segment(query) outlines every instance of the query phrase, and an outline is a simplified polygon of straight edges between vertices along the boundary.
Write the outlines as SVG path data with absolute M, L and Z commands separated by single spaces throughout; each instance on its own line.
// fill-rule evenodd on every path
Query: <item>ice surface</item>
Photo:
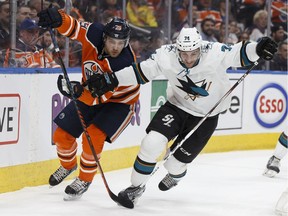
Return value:
M 147 189 L 133 210 L 119 206 L 111 200 L 105 188 L 100 175 L 97 175 L 89 189 L 79 201 L 63 201 L 64 189 L 71 181 L 65 181 L 58 186 L 51 188 L 47 185 L 27 188 L 14 192 L 0 194 L 0 215 L 7 216 L 126 216 L 175 216 L 175 215 L 186 216 L 273 216 L 275 206 L 281 194 L 287 187 L 288 174 L 287 169 L 287 155 L 281 162 L 281 172 L 274 178 L 269 178 L 262 176 L 264 169 L 269 158 L 273 152 L 272 150 L 259 150 L 255 151 L 244 151 L 225 153 L 201 154 L 189 167 L 186 177 L 174 188 L 169 191 L 163 192 L 158 189 L 158 182 L 165 176 L 166 172 L 162 165 L 147 184 Z M 122 189 L 130 185 L 130 176 L 131 168 L 105 173 L 106 178 L 112 191 L 116 194 Z

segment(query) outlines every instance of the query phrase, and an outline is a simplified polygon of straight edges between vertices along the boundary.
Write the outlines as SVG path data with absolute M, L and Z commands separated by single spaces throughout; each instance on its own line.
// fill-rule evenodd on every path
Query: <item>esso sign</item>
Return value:
M 279 85 L 275 83 L 271 83 L 266 85 L 261 89 L 260 89 L 256 96 L 254 103 L 254 114 L 256 118 L 257 121 L 264 127 L 268 128 L 272 128 L 277 126 L 283 122 L 287 115 L 287 92 Z

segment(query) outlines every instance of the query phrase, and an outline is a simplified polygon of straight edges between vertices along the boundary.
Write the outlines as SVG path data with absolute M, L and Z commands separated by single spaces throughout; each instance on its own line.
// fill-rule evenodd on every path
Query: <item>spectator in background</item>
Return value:
M 228 34 L 226 40 L 225 39 L 226 34 L 225 29 L 225 24 L 223 21 L 220 26 L 218 40 L 218 42 L 222 43 L 231 44 L 236 44 L 238 42 L 238 38 L 236 34 L 231 31 L 231 29 L 232 29 L 230 25 L 228 27 Z
M 199 10 L 199 11 L 211 9 L 212 5 L 212 0 L 197 0 L 199 1 L 195 1 L 195 3 L 197 6 Z
M 99 18 L 99 22 L 103 24 L 104 25 L 107 23 L 114 17 L 112 12 L 107 10 L 105 11 L 101 13 L 100 12 Z
M 275 24 L 275 25 L 271 27 L 271 36 L 273 40 L 277 43 L 279 43 L 283 41 L 284 41 L 285 37 L 285 34 L 283 26 L 279 24 Z
M 275 9 L 272 7 L 272 20 L 273 24 L 286 24 L 286 28 L 285 31 L 287 31 L 287 24 L 288 18 L 287 20 L 288 7 L 287 0 L 285 1 L 278 0 L 274 0 L 273 2 L 272 0 L 272 6 L 273 6 L 277 8 Z M 280 10 L 284 12 L 282 12 L 278 11 Z
M 158 25 L 155 15 L 154 17 L 154 12 L 148 5 L 146 0 L 129 0 L 126 7 L 127 17 L 130 23 L 140 27 L 158 27 Z
M 287 41 L 283 41 L 279 43 L 278 47 L 278 51 L 276 55 L 273 56 L 275 57 L 271 60 L 270 65 L 270 69 L 273 70 L 283 71 L 287 72 L 287 68 L 288 54 L 288 43 Z
M 10 44 L 9 28 L 10 22 L 10 9 L 9 1 L 3 1 L 5 2 L 0 2 L 0 51 L 4 49 L 5 49 L 9 48 Z
M 82 46 L 80 42 L 76 40 L 69 40 L 69 49 L 68 53 L 69 59 L 69 67 L 77 67 L 81 66 L 82 62 L 81 63 L 82 57 Z M 60 34 L 57 34 L 57 41 L 60 51 L 62 57 L 64 58 L 65 54 L 66 56 L 65 49 L 66 37 Z
M 74 41 L 70 40 L 69 49 L 69 67 L 81 67 L 82 63 L 81 61 L 82 59 L 82 44 L 80 42 L 76 41 Z
M 208 10 L 199 10 L 198 15 L 197 23 L 201 23 L 204 19 L 208 18 L 213 19 L 215 23 L 220 23 L 222 22 L 222 18 L 221 17 L 220 11 L 215 10 L 211 9 L 206 9 Z
M 81 1 L 77 0 L 72 0 L 73 7 L 78 8 L 81 15 L 82 15 L 85 21 L 90 22 L 94 22 L 99 20 L 99 10 L 98 6 L 100 1 L 82 0 Z
M 215 9 L 212 8 L 212 0 L 199 0 L 198 3 L 198 9 L 199 7 L 197 22 L 196 27 L 199 29 L 203 28 L 202 27 L 202 22 L 208 18 L 213 20 L 214 22 L 214 27 L 215 31 L 217 29 L 219 30 L 221 22 L 223 21 L 220 13 L 219 8 Z
M 153 29 L 150 35 L 148 44 L 145 47 L 142 53 L 143 58 L 144 60 L 149 58 L 151 54 L 155 52 L 155 50 L 159 48 L 164 44 L 166 43 L 163 31 L 159 29 L 155 29 L 154 31 Z
M 244 31 L 240 34 L 238 42 L 243 41 L 249 41 L 250 40 L 250 36 L 248 32 Z
M 165 0 L 147 0 L 148 6 L 150 6 L 154 12 L 154 15 L 156 19 L 157 23 L 160 28 L 164 28 L 163 27 L 166 23 L 165 24 L 167 17 L 166 19 L 167 12 L 167 8 L 168 8 L 166 3 L 168 2 Z
M 250 40 L 256 41 L 260 38 L 266 35 L 267 35 L 267 25 L 268 15 L 267 11 L 263 10 L 260 10 L 256 12 L 253 18 L 253 21 L 254 25 L 251 32 L 250 36 Z
M 265 5 L 265 0 L 242 0 L 236 5 L 235 5 L 237 9 L 235 10 L 237 11 L 236 16 L 237 21 L 241 23 L 244 23 L 245 28 L 251 28 L 253 25 L 253 17 L 256 12 L 260 10 L 264 9 Z
M 118 0 L 104 0 L 106 1 L 102 1 L 102 3 L 100 7 L 100 14 L 104 13 L 108 13 L 112 15 L 112 17 L 123 17 L 122 4 L 121 6 Z
M 232 33 L 233 33 L 238 37 L 239 37 L 241 33 L 241 28 L 242 30 L 241 25 L 242 25 L 240 22 L 240 24 L 235 21 L 230 21 L 229 24 L 229 29 L 231 30 L 228 30 Z
M 37 19 L 37 12 L 36 8 L 32 7 L 34 6 L 29 6 L 31 11 L 30 16 L 31 19 Z
M 201 35 L 203 40 L 212 42 L 216 42 L 218 41 L 215 36 L 215 21 L 213 19 L 209 18 L 205 18 L 201 23 Z
M 42 35 L 39 41 L 40 46 L 42 46 L 45 50 L 47 52 L 52 55 L 53 55 L 54 49 L 54 44 L 52 43 L 52 39 L 49 31 L 45 31 Z
M 218 10 L 219 10 L 222 21 L 223 23 L 225 20 L 227 15 L 226 12 L 226 0 L 220 0 L 218 3 L 219 7 L 218 5 Z M 228 5 L 229 7 L 228 11 L 229 15 L 229 21 L 235 20 L 234 14 L 231 12 L 232 2 L 230 1 Z
M 31 19 L 35 19 L 36 20 L 38 19 L 37 14 L 38 13 L 43 9 L 44 9 L 48 8 L 51 3 L 54 7 L 60 8 L 60 5 L 57 3 L 60 1 L 44 0 L 29 0 L 28 2 L 28 6 L 29 6 L 31 11 L 30 16 Z
M 131 32 L 130 40 L 130 44 L 133 50 L 136 57 L 137 62 L 139 62 L 145 59 L 145 57 L 143 54 L 145 47 L 147 47 L 150 41 L 149 40 L 149 35 L 145 35 L 144 33 L 138 32 L 139 31 L 133 29 Z
M 58 6 L 60 8 L 64 8 L 67 0 L 46 0 L 48 1 L 54 5 L 54 6 Z M 74 2 L 76 1 L 80 1 L 78 0 L 72 0 L 72 4 L 74 7 Z
M 16 18 L 17 27 L 21 26 L 20 25 L 20 23 L 21 23 L 25 20 L 23 19 L 30 18 L 31 18 L 31 11 L 30 7 L 26 5 L 22 5 L 22 6 L 17 7 L 17 11 Z
M 10 48 L 7 49 L 4 63 L 3 67 L 8 67 L 12 66 L 14 67 L 35 68 L 59 68 L 60 66 L 55 62 L 50 54 L 46 52 L 44 52 L 42 47 L 37 44 L 39 37 L 39 28 L 35 20 L 30 19 L 26 19 L 20 24 L 19 31 L 19 37 L 16 42 L 15 62 L 11 62 L 10 53 Z
M 34 10 L 36 10 L 36 16 L 37 18 L 37 13 L 39 13 L 43 7 L 43 9 L 50 7 L 49 6 L 50 4 L 51 3 L 46 0 L 29 0 L 28 6 Z M 59 5 L 58 6 L 59 8 Z
M 189 19 L 188 17 L 189 15 L 189 0 L 181 0 L 177 3 L 178 2 L 174 3 L 173 8 L 172 17 L 172 21 L 173 27 L 175 30 L 180 29 L 184 25 L 182 24 L 188 23 Z M 193 24 L 191 24 L 195 27 L 197 25 L 198 13 L 198 9 L 196 5 L 193 5 L 192 8 L 192 18 Z

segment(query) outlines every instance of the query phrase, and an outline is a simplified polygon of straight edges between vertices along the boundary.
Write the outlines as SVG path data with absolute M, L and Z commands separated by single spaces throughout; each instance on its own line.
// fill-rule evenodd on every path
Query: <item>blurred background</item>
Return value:
M 139 61 L 146 59 L 154 50 L 167 43 L 173 43 L 182 27 L 197 27 L 204 40 L 234 44 L 242 40 L 251 40 L 256 41 L 263 36 L 271 36 L 279 45 L 279 51 L 272 61 L 258 66 L 257 70 L 268 70 L 287 71 L 287 13 L 288 9 L 287 0 L 195 0 L 88 0 L 57 0 L 53 1 L 45 0 L 0 0 L 0 67 L 45 68 L 56 68 L 60 66 L 53 60 L 53 45 L 48 31 L 37 28 L 37 13 L 52 4 L 56 7 L 63 8 L 67 13 L 81 21 L 106 23 L 112 17 L 116 16 L 128 19 L 132 29 L 130 43 Z M 58 34 L 57 39 L 66 67 L 81 67 L 81 46 L 79 42 L 70 40 Z M 28 51 L 17 44 L 18 40 L 30 47 L 37 47 Z

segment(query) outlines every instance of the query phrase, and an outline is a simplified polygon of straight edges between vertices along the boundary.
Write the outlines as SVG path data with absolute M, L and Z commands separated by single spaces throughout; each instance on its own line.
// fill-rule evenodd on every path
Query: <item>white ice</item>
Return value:
M 186 177 L 174 188 L 169 191 L 163 192 L 158 189 L 158 182 L 165 176 L 166 172 L 162 165 L 147 184 L 147 189 L 137 204 L 134 209 L 127 209 L 119 206 L 110 199 L 99 174 L 95 178 L 88 191 L 84 194 L 80 200 L 74 201 L 63 201 L 64 189 L 72 180 L 65 181 L 58 186 L 51 188 L 47 185 L 27 188 L 14 192 L 0 194 L 0 215 L 5 216 L 124 216 L 177 216 L 175 215 L 185 216 L 273 216 L 276 203 L 281 194 L 287 187 L 287 157 L 282 160 L 281 172 L 274 178 L 269 178 L 262 176 L 264 169 L 269 158 L 273 152 L 272 150 L 259 150 L 255 151 L 244 151 L 225 153 L 201 154 L 189 167 Z M 130 185 L 130 176 L 131 168 L 105 173 L 106 178 L 112 191 L 116 194 L 122 189 Z

